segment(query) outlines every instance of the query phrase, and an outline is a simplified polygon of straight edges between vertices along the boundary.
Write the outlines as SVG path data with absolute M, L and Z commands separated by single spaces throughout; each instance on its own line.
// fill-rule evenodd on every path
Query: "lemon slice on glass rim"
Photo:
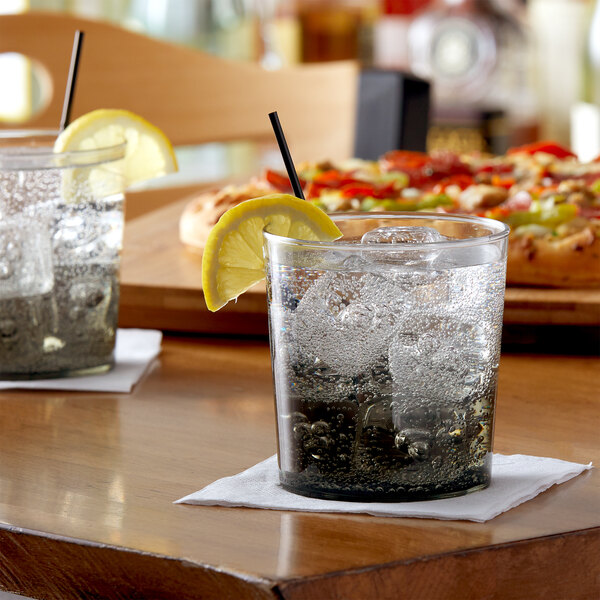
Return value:
M 98 109 L 78 117 L 59 134 L 54 145 L 54 153 L 97 150 L 119 145 L 126 141 L 125 154 L 119 172 L 122 178 L 120 182 L 122 189 L 127 188 L 133 184 L 177 171 L 177 162 L 173 147 L 166 135 L 157 127 L 133 112 L 121 109 Z M 93 168 L 84 167 L 63 171 L 63 188 L 66 196 L 76 197 L 78 186 L 88 183 L 93 186 L 106 178 L 106 167 L 99 165 Z
M 245 201 L 226 211 L 209 234 L 203 253 L 202 264 L 202 283 L 206 305 L 210 311 L 216 311 L 265 278 L 263 251 L 263 228 L 274 234 L 297 239 L 317 241 L 332 241 L 342 236 L 339 229 L 326 213 L 310 203 L 287 194 L 275 194 Z

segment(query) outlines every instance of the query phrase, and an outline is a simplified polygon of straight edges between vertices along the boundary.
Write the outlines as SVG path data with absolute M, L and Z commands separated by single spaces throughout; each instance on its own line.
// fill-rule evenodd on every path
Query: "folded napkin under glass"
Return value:
M 152 361 L 160 352 L 162 333 L 156 330 L 128 329 L 119 329 L 116 334 L 115 353 L 115 366 L 109 371 L 103 374 L 63 378 L 16 381 L 0 381 L 0 389 L 33 389 L 111 392 L 130 392 L 134 386 L 140 379 Z
M 465 495 L 443 499 L 409 502 L 357 502 L 326 500 L 301 496 L 287 491 L 279 485 L 277 458 L 273 456 L 239 474 L 221 479 L 196 492 L 177 500 L 176 503 L 316 512 L 359 513 L 390 517 L 413 517 L 484 522 L 534 497 L 553 485 L 562 483 L 591 468 L 591 463 L 585 465 L 556 459 L 522 455 L 509 455 L 493 454 L 492 481 L 489 487 L 483 490 Z

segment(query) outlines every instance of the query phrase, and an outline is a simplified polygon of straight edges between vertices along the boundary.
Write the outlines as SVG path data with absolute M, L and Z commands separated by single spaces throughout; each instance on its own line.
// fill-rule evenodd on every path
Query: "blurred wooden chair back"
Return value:
M 274 110 L 278 111 L 295 160 L 350 157 L 353 151 L 359 69 L 355 63 L 347 62 L 297 66 L 274 71 L 266 71 L 257 65 L 226 60 L 191 49 L 147 37 L 110 24 L 56 13 L 29 12 L 20 14 L 0 16 L 0 53 L 17 52 L 27 56 L 43 67 L 48 76 L 50 94 L 41 111 L 19 127 L 57 128 L 60 120 L 74 33 L 77 28 L 85 32 L 73 109 L 72 118 L 97 108 L 125 108 L 140 114 L 164 130 L 175 146 L 219 141 L 250 140 L 274 140 L 267 114 Z

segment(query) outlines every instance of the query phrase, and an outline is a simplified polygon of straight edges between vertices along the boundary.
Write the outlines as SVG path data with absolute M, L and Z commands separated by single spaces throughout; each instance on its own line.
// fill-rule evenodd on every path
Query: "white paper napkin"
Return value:
M 0 381 L 0 389 L 34 389 L 92 391 L 113 392 L 130 392 L 134 386 L 139 380 L 151 362 L 160 352 L 162 333 L 156 330 L 128 329 L 119 329 L 116 336 L 115 353 L 115 367 L 108 372 L 98 375 L 52 379 L 20 381 Z
M 494 454 L 492 466 L 492 482 L 488 488 L 462 496 L 437 500 L 395 503 L 334 501 L 305 497 L 287 491 L 279 485 L 277 458 L 273 456 L 237 475 L 221 479 L 194 493 L 179 499 L 174 503 L 246 507 L 285 510 L 318 512 L 366 513 L 371 515 L 391 517 L 413 517 L 484 522 L 534 497 L 553 485 L 562 483 L 591 468 L 593 463 L 585 465 L 549 458 L 521 455 L 506 455 Z

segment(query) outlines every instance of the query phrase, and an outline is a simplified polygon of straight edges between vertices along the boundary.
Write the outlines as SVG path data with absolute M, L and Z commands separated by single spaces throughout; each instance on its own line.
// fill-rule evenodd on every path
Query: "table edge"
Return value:
M 460 595 L 462 600 L 477 599 L 481 597 L 501 600 L 516 582 L 508 576 L 517 564 L 521 565 L 528 559 L 537 564 L 537 577 L 529 580 L 528 585 L 536 592 L 531 596 L 526 593 L 517 597 L 568 597 L 572 600 L 592 598 L 588 593 L 600 593 L 600 580 L 594 570 L 594 557 L 600 556 L 600 525 L 588 528 L 558 533 L 551 535 L 512 541 L 396 561 L 302 578 L 293 577 L 277 583 L 277 588 L 283 600 L 308 600 L 315 597 L 315 592 L 330 594 L 326 597 L 363 598 L 363 595 L 343 595 L 354 589 L 358 594 L 371 593 L 363 599 L 372 598 L 394 597 L 394 592 L 401 588 L 408 597 L 422 597 L 423 586 L 410 590 L 410 582 L 422 581 L 416 573 L 427 569 L 427 579 L 435 585 L 436 576 L 440 578 L 439 588 L 443 588 L 447 580 L 461 581 L 469 572 L 494 568 L 494 584 L 499 583 L 507 589 L 501 590 L 494 589 L 492 595 L 480 590 L 481 595 L 473 596 L 466 593 Z M 435 593 L 436 600 L 455 600 L 455 591 L 429 588 L 427 594 Z M 591 560 L 582 560 L 582 551 L 574 546 L 587 543 L 592 550 L 586 554 Z M 568 589 L 566 596 L 555 595 L 561 586 Z M 521 569 L 517 569 L 517 583 L 523 579 Z M 571 583 L 574 579 L 578 580 L 579 589 L 574 590 Z M 368 585 L 361 580 L 366 576 L 369 580 Z M 370 577 L 373 572 L 379 573 L 377 578 Z M 563 563 L 562 568 L 556 568 L 559 562 Z M 548 565 L 547 569 L 542 569 L 539 565 Z M 571 577 L 564 577 L 567 571 Z
M 538 569 L 535 584 L 556 591 L 556 582 L 565 580 L 565 571 L 576 577 L 583 590 L 594 584 L 587 581 L 593 576 L 593 568 L 581 556 L 593 557 L 600 554 L 600 526 L 563 532 L 552 535 L 455 550 L 433 555 L 412 557 L 407 559 L 303 577 L 260 576 L 181 558 L 105 543 L 23 528 L 2 523 L 0 527 L 0 565 L 15 556 L 8 569 L 0 570 L 0 588 L 13 593 L 54 598 L 80 598 L 81 587 L 68 589 L 63 586 L 79 579 L 95 594 L 98 581 L 109 581 L 116 598 L 126 590 L 140 592 L 145 596 L 159 592 L 165 600 L 181 598 L 184 590 L 188 594 L 195 589 L 209 598 L 230 597 L 225 594 L 252 599 L 302 600 L 314 597 L 314 592 L 323 593 L 323 586 L 337 593 L 370 588 L 374 594 L 372 598 L 386 596 L 387 592 L 408 581 L 418 581 L 417 572 L 427 568 L 427 580 L 435 580 L 435 574 L 443 573 L 446 580 L 452 573 L 455 579 L 474 569 L 490 569 L 489 564 L 494 565 L 496 573 L 535 558 L 538 564 L 550 565 L 552 571 Z M 110 570 L 111 564 L 129 576 L 128 580 L 116 578 Z M 159 591 L 148 578 L 150 572 L 163 585 Z M 66 569 L 65 563 L 55 564 L 58 558 L 71 558 Z M 592 551 L 582 553 L 580 545 L 588 545 Z M 373 587 L 373 580 L 379 582 L 385 589 Z M 556 568 L 559 559 L 563 569 Z M 442 600 L 445 596 L 435 596 Z

